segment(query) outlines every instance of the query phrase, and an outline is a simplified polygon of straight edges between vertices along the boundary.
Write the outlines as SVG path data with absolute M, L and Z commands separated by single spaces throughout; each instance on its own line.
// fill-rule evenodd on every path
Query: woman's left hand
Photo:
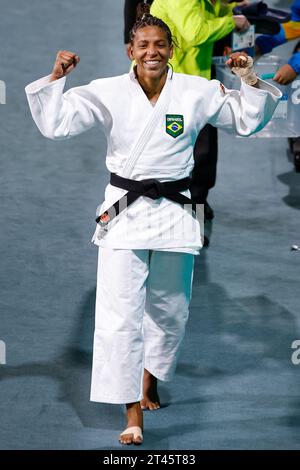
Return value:
M 258 78 L 253 67 L 253 58 L 244 52 L 236 52 L 231 54 L 226 64 L 230 67 L 231 71 L 241 78 L 245 83 L 251 86 L 256 86 L 257 82 L 258 82 Z
M 248 60 L 248 55 L 244 52 L 235 52 L 231 54 L 230 54 L 229 58 L 226 62 L 226 66 L 227 65 L 231 68 L 233 67 L 244 68 L 247 66 Z

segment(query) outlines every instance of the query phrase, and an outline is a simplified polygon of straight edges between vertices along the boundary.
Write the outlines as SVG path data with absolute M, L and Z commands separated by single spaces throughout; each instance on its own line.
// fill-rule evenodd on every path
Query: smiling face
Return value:
M 132 44 L 130 50 L 130 55 L 131 59 L 135 59 L 138 75 L 153 78 L 160 78 L 165 73 L 168 61 L 173 56 L 173 49 L 168 40 L 166 32 L 162 28 L 155 26 L 146 26 L 137 30 Z

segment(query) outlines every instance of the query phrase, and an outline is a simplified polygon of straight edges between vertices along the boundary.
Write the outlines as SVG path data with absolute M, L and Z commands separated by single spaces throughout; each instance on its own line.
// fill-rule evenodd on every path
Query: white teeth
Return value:
M 146 64 L 157 64 L 160 62 L 158 61 L 145 61 Z

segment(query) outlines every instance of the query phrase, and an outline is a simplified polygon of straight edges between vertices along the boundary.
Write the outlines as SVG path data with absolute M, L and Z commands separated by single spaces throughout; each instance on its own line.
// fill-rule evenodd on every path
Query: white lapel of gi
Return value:
M 120 176 L 127 178 L 129 178 L 146 144 L 152 136 L 155 125 L 160 121 L 161 116 L 166 114 L 171 97 L 172 83 L 172 70 L 169 68 L 165 84 L 157 101 L 153 108 L 135 76 L 133 69 L 129 74 L 130 86 L 134 88 L 134 93 L 138 93 L 145 96 L 141 97 L 148 101 L 149 105 L 152 109 L 148 120 L 146 123 L 144 128 L 138 137 L 135 143 L 123 169 Z

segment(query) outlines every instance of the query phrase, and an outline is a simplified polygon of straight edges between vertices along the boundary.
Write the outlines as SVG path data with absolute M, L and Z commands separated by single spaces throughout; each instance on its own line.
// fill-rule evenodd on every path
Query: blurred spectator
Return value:
M 140 2 L 141 4 L 141 0 L 125 0 L 124 7 L 124 43 L 126 47 L 127 53 L 128 55 L 128 51 L 130 39 L 130 32 L 134 24 L 136 19 L 137 7 Z M 147 2 L 150 6 L 151 5 L 153 0 L 151 0 Z
M 275 35 L 262 35 L 257 37 L 256 42 L 256 51 L 257 55 L 262 55 L 271 52 L 274 48 L 283 44 L 289 41 L 300 37 L 300 0 L 295 0 L 291 7 L 291 21 L 280 25 L 280 32 Z M 292 55 L 288 62 L 281 67 L 277 72 L 274 79 L 277 82 L 284 85 L 288 84 L 294 80 L 300 73 L 300 41 L 296 46 Z

